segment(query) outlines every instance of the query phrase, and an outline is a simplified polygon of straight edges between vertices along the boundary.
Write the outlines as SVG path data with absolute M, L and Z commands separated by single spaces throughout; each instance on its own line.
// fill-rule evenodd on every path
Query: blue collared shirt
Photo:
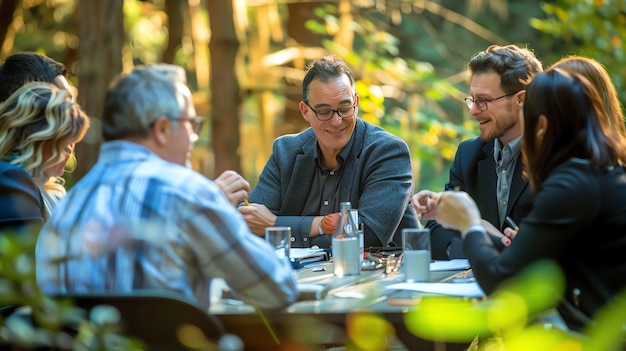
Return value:
M 85 177 L 76 184 L 59 204 L 41 232 L 36 251 L 38 284 L 48 293 L 78 292 L 130 292 L 143 289 L 163 289 L 180 293 L 208 307 L 210 299 L 209 284 L 212 278 L 222 277 L 239 298 L 263 308 L 281 308 L 295 301 L 297 294 L 295 275 L 288 261 L 277 259 L 273 250 L 264 240 L 252 234 L 238 211 L 231 205 L 215 183 L 191 169 L 165 161 L 143 146 L 128 141 L 112 141 L 102 145 L 98 161 Z
M 502 146 L 498 138 L 494 140 L 494 158 L 496 165 L 497 182 L 496 189 L 499 217 L 499 228 L 502 228 L 506 217 L 509 203 L 510 190 L 513 178 L 514 171 L 517 163 L 517 160 L 521 152 L 521 135 L 506 145 Z

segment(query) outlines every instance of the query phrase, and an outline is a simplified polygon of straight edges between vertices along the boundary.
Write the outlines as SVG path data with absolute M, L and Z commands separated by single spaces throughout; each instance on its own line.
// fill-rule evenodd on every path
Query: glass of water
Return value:
M 275 249 L 276 255 L 280 258 L 286 257 L 289 258 L 290 245 L 291 241 L 291 227 L 268 227 L 265 231 L 265 238 L 268 243 Z
M 428 282 L 430 279 L 430 265 L 431 259 L 430 236 L 430 230 L 425 228 L 407 228 L 402 230 L 403 244 L 403 263 L 405 279 L 410 282 Z

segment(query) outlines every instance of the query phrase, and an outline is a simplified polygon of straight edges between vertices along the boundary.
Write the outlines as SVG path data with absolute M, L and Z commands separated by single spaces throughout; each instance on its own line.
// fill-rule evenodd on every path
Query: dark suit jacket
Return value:
M 458 187 L 462 191 L 467 192 L 477 204 L 483 218 L 501 230 L 497 204 L 496 191 L 497 181 L 496 166 L 493 156 L 494 141 L 485 142 L 477 138 L 461 142 L 450 170 L 450 181 L 445 185 L 445 190 L 453 190 Z M 459 232 L 441 227 L 436 221 L 432 220 L 426 224 L 431 230 L 431 247 L 433 259 L 465 258 Z M 508 203 L 507 214 L 519 224 L 529 212 L 532 206 L 532 194 L 527 182 L 522 176 L 522 163 L 520 155 L 517 161 L 512 181 Z M 450 256 L 446 251 L 450 245 Z
M 410 152 L 407 145 L 404 141 L 381 128 L 358 118 L 353 135 L 353 145 L 343 167 L 340 192 L 340 201 L 350 201 L 353 208 L 358 209 L 360 221 L 364 224 L 364 247 L 394 246 L 394 235 L 401 239 L 399 234 L 403 228 L 415 228 L 417 224 L 416 214 L 409 201 L 414 190 Z M 331 247 L 331 235 L 315 236 L 309 242 L 309 231 L 314 215 L 304 216 L 302 212 L 316 172 L 316 163 L 314 157 L 317 140 L 312 130 L 309 128 L 301 133 L 281 136 L 274 141 L 272 154 L 260 176 L 258 184 L 249 196 L 249 201 L 263 204 L 278 217 L 276 226 L 290 226 L 292 230 L 292 247 L 308 247 L 315 245 L 325 248 Z M 340 211 L 338 207 L 330 212 Z
M 29 225 L 40 226 L 43 224 L 42 204 L 42 197 L 40 192 L 32 177 L 23 169 L 19 167 L 6 162 L 0 162 L 0 232 L 15 231 L 21 231 L 26 229 Z

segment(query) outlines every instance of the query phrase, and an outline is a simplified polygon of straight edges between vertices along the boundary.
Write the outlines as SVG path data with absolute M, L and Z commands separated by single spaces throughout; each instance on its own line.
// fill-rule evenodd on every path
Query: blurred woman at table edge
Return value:
M 0 225 L 0 229 L 19 229 L 21 225 L 45 221 L 49 217 L 56 202 L 66 194 L 62 177 L 66 166 L 73 153 L 74 145 L 83 138 L 89 126 L 89 118 L 74 100 L 71 93 L 52 84 L 43 82 L 31 82 L 25 84 L 0 104 L 0 161 L 3 210 L 11 213 L 8 217 L 4 215 Z M 31 186 L 33 180 L 37 188 Z M 30 175 L 32 181 L 25 176 Z
M 596 312 L 626 287 L 626 261 L 623 254 L 626 250 L 626 174 L 622 165 L 626 162 L 626 140 L 610 123 L 600 95 L 589 81 L 571 70 L 554 68 L 535 76 L 528 88 L 524 106 L 522 151 L 529 181 L 535 196 L 533 208 L 520 225 L 518 235 L 508 248 L 500 253 L 480 224 L 480 214 L 473 200 L 464 192 L 431 193 L 430 214 L 444 226 L 459 230 L 464 240 L 463 248 L 469 259 L 478 283 L 488 294 L 494 291 L 500 283 L 516 275 L 533 262 L 545 259 L 556 261 L 564 272 L 566 286 L 558 310 L 570 329 L 581 330 L 590 322 Z

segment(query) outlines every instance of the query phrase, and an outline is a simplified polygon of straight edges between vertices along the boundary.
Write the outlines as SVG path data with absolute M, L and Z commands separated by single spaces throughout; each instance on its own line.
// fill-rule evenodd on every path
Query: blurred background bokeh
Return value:
M 101 141 L 99 118 L 106 87 L 115 75 L 138 64 L 157 62 L 175 63 L 186 69 L 199 115 L 206 116 L 209 122 L 194 150 L 193 168 L 211 178 L 227 169 L 233 169 L 244 175 L 253 186 L 271 151 L 272 140 L 281 134 L 298 132 L 307 127 L 297 108 L 301 93 L 301 80 L 307 63 L 328 53 L 339 55 L 353 67 L 360 97 L 360 117 L 381 126 L 404 139 L 411 148 L 417 189 L 441 189 L 448 177 L 448 167 L 460 141 L 477 135 L 476 124 L 462 102 L 468 91 L 466 65 L 471 56 L 492 44 L 516 44 L 531 48 L 546 66 L 565 55 L 576 54 L 594 57 L 607 66 L 623 102 L 626 97 L 624 82 L 626 75 L 626 47 L 620 34 L 626 33 L 626 0 L 561 0 L 539 1 L 515 0 L 338 0 L 334 1 L 304 0 L 117 0 L 95 1 L 61 0 L 0 0 L 0 61 L 14 52 L 35 51 L 67 64 L 70 80 L 77 89 L 79 101 L 93 119 L 92 127 L 87 137 L 76 149 L 78 165 L 66 181 L 69 186 L 82 177 L 95 162 Z

